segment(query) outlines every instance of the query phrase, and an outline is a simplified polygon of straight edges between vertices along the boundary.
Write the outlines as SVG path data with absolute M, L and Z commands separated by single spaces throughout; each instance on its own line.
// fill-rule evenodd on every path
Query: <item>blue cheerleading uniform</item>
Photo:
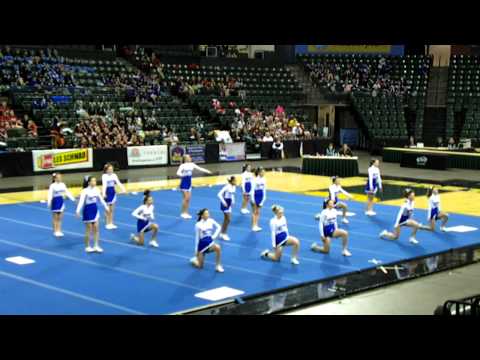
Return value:
M 230 184 L 226 184 L 217 195 L 220 200 L 220 207 L 222 212 L 227 213 L 231 213 L 232 211 L 232 206 L 234 203 L 234 199 L 235 195 L 236 187 Z
M 124 192 L 125 190 L 118 177 L 116 174 L 103 174 L 102 177 L 102 184 L 104 193 L 104 197 L 105 201 L 108 205 L 113 205 L 116 201 L 116 193 L 115 186 L 117 185 L 121 187 Z
M 214 241 L 218 236 L 221 230 L 221 226 L 213 219 L 210 218 L 206 220 L 201 220 L 196 223 L 195 228 L 196 237 L 195 240 L 195 251 L 198 253 L 202 253 L 209 252 L 210 248 L 214 245 Z M 216 230 L 214 231 L 215 226 Z
M 320 234 L 322 238 L 327 237 L 331 237 L 335 231 L 338 227 L 337 222 L 337 211 L 334 209 L 325 209 L 320 213 L 319 226 Z
M 105 201 L 101 195 L 99 190 L 95 186 L 95 188 L 88 187 L 82 190 L 79 202 L 77 208 L 77 213 L 80 213 L 82 210 L 83 220 L 86 223 L 92 223 L 97 222 L 99 217 L 98 202 L 102 204 L 107 211 L 108 207 Z
M 350 194 L 343 189 L 340 185 L 332 184 L 329 188 L 329 198 L 324 202 L 326 202 L 329 200 L 333 200 L 336 206 L 339 201 L 338 196 L 341 192 L 342 193 L 347 196 L 350 196 Z M 325 205 L 324 209 L 326 207 Z
M 66 186 L 63 182 L 61 183 L 53 182 L 49 188 L 48 195 L 48 199 L 47 203 L 52 212 L 56 213 L 60 213 L 64 211 L 65 207 L 64 202 L 64 196 L 68 197 L 70 200 L 75 201 L 75 199 L 72 195 L 68 190 Z
M 244 172 L 243 172 L 241 176 L 242 178 L 242 188 L 243 194 L 248 195 L 250 195 L 252 189 L 252 185 L 254 178 L 254 176 L 252 172 L 246 171 Z
M 259 207 L 263 206 L 263 205 L 266 200 L 266 181 L 265 177 L 256 177 L 254 180 L 251 193 L 252 202 Z
M 287 223 L 285 216 L 278 218 L 275 216 L 270 220 L 270 224 L 272 244 L 273 248 L 282 247 L 288 241 L 289 235 Z
M 378 190 L 382 188 L 382 182 L 381 178 L 380 171 L 377 167 L 373 165 L 368 168 L 368 180 L 365 188 L 365 192 L 368 193 L 372 194 L 376 194 Z
M 150 227 L 152 224 L 151 220 L 154 220 L 154 207 L 153 205 L 147 206 L 149 205 L 142 205 L 136 209 L 132 212 L 132 216 L 133 216 L 138 219 L 137 220 L 137 233 L 146 232 L 151 231 Z
M 193 172 L 195 169 L 206 173 L 210 173 L 206 170 L 198 166 L 194 163 L 190 162 L 191 163 L 184 163 L 180 165 L 177 171 L 177 175 L 181 178 L 180 186 L 180 190 L 183 191 L 191 191 L 192 187 L 192 176 Z
M 407 222 L 409 220 L 412 218 L 414 209 L 414 202 L 407 199 L 406 199 L 405 203 L 400 207 L 395 224 L 395 227 L 402 226 L 404 226 Z
M 437 220 L 439 219 L 440 209 L 440 199 L 439 195 L 432 195 L 429 199 L 429 205 L 427 213 L 427 217 L 428 221 L 431 221 L 432 219 Z

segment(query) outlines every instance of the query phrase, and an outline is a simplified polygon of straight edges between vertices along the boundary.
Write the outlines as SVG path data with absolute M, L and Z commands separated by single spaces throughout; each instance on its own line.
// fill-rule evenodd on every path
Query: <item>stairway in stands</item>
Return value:
M 286 66 L 294 76 L 298 82 L 301 86 L 303 91 L 306 96 L 305 103 L 308 105 L 317 105 L 325 102 L 325 98 L 322 95 L 318 88 L 314 87 L 311 82 L 309 77 L 305 71 L 302 64 L 297 64 L 293 65 L 288 65 Z
M 430 72 L 427 94 L 427 106 L 446 106 L 447 95 L 448 77 L 448 67 L 431 67 Z

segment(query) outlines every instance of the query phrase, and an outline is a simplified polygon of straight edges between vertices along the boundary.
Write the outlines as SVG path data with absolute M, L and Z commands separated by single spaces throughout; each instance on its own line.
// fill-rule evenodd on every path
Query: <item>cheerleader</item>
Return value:
M 219 235 L 221 228 L 217 222 L 209 217 L 209 213 L 208 209 L 203 209 L 198 212 L 198 219 L 195 228 L 195 249 L 196 255 L 190 261 L 193 266 L 202 270 L 204 263 L 204 258 L 206 253 L 215 252 L 216 256 L 216 265 L 215 270 L 223 274 L 224 270 L 221 264 L 221 249 L 219 245 L 214 242 L 214 241 Z M 214 231 L 214 227 L 216 227 L 215 233 Z
M 65 209 L 64 200 L 65 196 L 75 203 L 75 199 L 66 186 L 62 181 L 62 177 L 60 173 L 52 173 L 52 182 L 49 188 L 48 193 L 48 198 L 47 203 L 52 212 L 53 218 L 53 233 L 55 237 L 63 237 L 64 235 L 61 230 L 64 209 Z
M 221 210 L 224 214 L 224 219 L 219 237 L 228 242 L 230 239 L 227 233 L 228 226 L 231 220 L 232 207 L 235 201 L 236 182 L 236 178 L 233 176 L 227 179 L 228 183 L 223 187 L 217 195 L 220 200 L 220 206 Z
M 338 209 L 342 210 L 343 216 L 342 223 L 347 224 L 349 223 L 347 216 L 348 206 L 344 203 L 339 201 L 338 198 L 339 193 L 342 193 L 350 199 L 353 199 L 353 196 L 351 195 L 342 188 L 339 177 L 333 177 L 332 180 L 332 185 L 330 185 L 329 190 L 329 199 L 334 201 L 334 205 L 336 209 Z
M 146 232 L 152 231 L 152 236 L 149 245 L 153 247 L 158 248 L 157 235 L 159 229 L 158 225 L 150 221 L 154 220 L 154 211 L 153 198 L 150 190 L 146 190 L 144 193 L 143 205 L 139 206 L 139 207 L 131 213 L 133 217 L 137 218 L 137 235 L 131 233 L 131 240 L 140 246 L 144 246 L 144 236 Z
M 257 232 L 262 230 L 258 225 L 260 215 L 260 211 L 266 199 L 266 186 L 265 171 L 261 166 L 255 170 L 255 177 L 253 181 L 250 197 L 251 198 L 253 211 L 252 216 L 252 231 Z
M 367 211 L 364 213 L 368 216 L 374 216 L 377 214 L 373 210 L 373 205 L 375 196 L 379 189 L 381 191 L 383 190 L 382 186 L 382 182 L 379 167 L 379 159 L 373 159 L 370 161 L 370 165 L 368 169 L 368 180 L 366 186 L 365 191 L 368 197 L 367 206 Z
M 109 208 L 96 185 L 96 178 L 92 176 L 88 176 L 84 182 L 84 188 L 81 192 L 79 201 L 76 212 L 77 217 L 80 217 L 81 211 L 83 215 L 83 221 L 86 225 L 85 238 L 85 252 L 90 253 L 95 252 L 102 253 L 103 249 L 99 245 L 99 229 L 98 224 L 99 216 L 99 212 L 97 204 L 99 201 L 104 207 L 106 212 L 109 213 Z M 93 234 L 94 243 L 94 247 L 90 247 L 90 234 Z
M 108 163 L 104 166 L 104 173 L 102 176 L 102 193 L 103 197 L 109 208 L 109 212 L 106 213 L 106 229 L 115 229 L 118 227 L 113 224 L 113 217 L 114 205 L 116 201 L 116 193 L 115 186 L 118 186 L 124 194 L 126 192 L 125 188 L 121 183 L 117 175 L 113 171 L 113 166 Z
M 284 211 L 283 207 L 276 205 L 272 206 L 272 210 L 275 215 L 270 221 L 271 236 L 273 251 L 265 250 L 261 255 L 262 258 L 271 260 L 276 262 L 281 260 L 284 245 L 285 246 L 292 246 L 292 252 L 291 263 L 295 265 L 299 264 L 297 255 L 299 250 L 300 244 L 299 240 L 288 233 L 287 221 L 284 215 Z
M 179 167 L 177 171 L 177 176 L 181 177 L 180 188 L 182 192 L 183 196 L 181 212 L 181 217 L 184 219 L 191 219 L 191 216 L 188 212 L 190 203 L 191 196 L 192 182 L 192 174 L 195 169 L 202 172 L 208 174 L 212 173 L 208 170 L 200 167 L 192 162 L 190 155 L 183 155 L 183 163 Z
M 440 206 L 440 199 L 438 189 L 434 186 L 430 187 L 427 192 L 427 196 L 429 203 L 428 211 L 427 213 L 427 217 L 429 224 L 426 228 L 426 230 L 435 231 L 435 226 L 437 219 L 442 221 L 440 228 L 441 231 L 444 232 L 446 223 L 448 222 L 449 216 L 447 213 L 441 211 Z
M 315 252 L 319 252 L 327 255 L 330 251 L 331 238 L 342 238 L 342 247 L 343 245 L 342 255 L 348 257 L 352 255 L 348 249 L 348 237 L 349 235 L 347 231 L 338 228 L 337 221 L 337 212 L 334 206 L 334 200 L 328 199 L 326 204 L 326 208 L 321 212 L 319 220 L 319 228 L 323 246 L 321 247 L 314 242 L 311 247 L 311 250 Z
M 247 164 L 245 164 L 242 168 L 242 182 L 243 200 L 241 210 L 240 210 L 242 214 L 249 214 L 249 210 L 247 208 L 250 198 L 250 193 L 252 188 L 252 184 L 254 177 L 252 172 L 251 171 L 251 165 Z
M 412 189 L 405 189 L 404 191 L 405 203 L 400 207 L 394 227 L 394 231 L 393 233 L 383 230 L 380 234 L 380 238 L 385 238 L 391 240 L 396 240 L 399 238 L 402 226 L 407 226 L 412 228 L 412 233 L 409 240 L 411 244 L 416 244 L 420 243 L 416 240 L 415 236 L 418 230 L 418 229 L 422 228 L 422 225 L 412 219 L 414 208 L 414 204 L 415 194 Z

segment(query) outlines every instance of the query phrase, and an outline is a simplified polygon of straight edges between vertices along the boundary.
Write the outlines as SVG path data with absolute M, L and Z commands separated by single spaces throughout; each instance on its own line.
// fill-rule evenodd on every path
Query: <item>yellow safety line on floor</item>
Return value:
M 324 197 L 328 196 L 327 188 L 331 183 L 331 178 L 327 176 L 319 176 L 296 173 L 290 173 L 271 171 L 266 173 L 267 183 L 267 188 L 274 191 L 297 193 L 313 196 Z M 469 215 L 480 216 L 480 189 L 472 189 L 468 191 L 461 187 L 445 186 L 440 189 L 451 192 L 441 194 L 442 206 L 445 211 Z M 47 200 L 47 189 L 41 190 L 6 193 L 0 193 L 0 205 Z M 146 189 L 155 190 L 171 189 L 179 186 L 180 179 L 169 179 L 128 183 L 124 184 L 128 192 L 142 192 Z M 229 175 L 221 175 L 219 176 L 194 177 L 191 184 L 195 187 L 210 186 L 225 184 Z M 432 185 L 419 183 L 403 181 L 384 180 L 385 186 L 392 185 L 398 186 L 427 188 Z M 342 178 L 343 187 L 361 186 L 365 184 L 366 179 L 362 177 Z M 428 209 L 427 198 L 420 193 L 416 200 L 416 208 L 421 209 Z M 403 198 L 380 202 L 384 204 L 399 206 L 403 203 Z M 354 200 L 363 202 L 367 200 L 366 194 L 353 194 Z M 68 189 L 76 196 L 81 192 L 81 187 L 73 187 Z M 240 184 L 240 174 L 231 174 L 238 178 Z

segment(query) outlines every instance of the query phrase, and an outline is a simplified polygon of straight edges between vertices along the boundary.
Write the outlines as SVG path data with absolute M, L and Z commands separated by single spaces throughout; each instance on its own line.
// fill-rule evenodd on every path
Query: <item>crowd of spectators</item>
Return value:
M 311 80 L 315 86 L 324 87 L 328 88 L 332 92 L 337 93 L 341 92 L 348 93 L 358 91 L 362 91 L 370 93 L 375 97 L 380 93 L 386 93 L 398 95 L 402 95 L 409 91 L 409 87 L 404 76 L 396 80 L 391 77 L 393 66 L 385 58 L 381 58 L 376 66 L 363 63 L 351 63 L 343 67 L 338 63 L 326 63 L 320 62 L 316 63 L 313 61 L 304 65 L 309 75 Z M 422 72 L 428 71 L 428 66 L 421 67 Z
M 5 142 L 8 137 L 8 129 L 26 129 L 27 136 L 34 138 L 38 137 L 38 130 L 37 126 L 33 120 L 29 119 L 28 115 L 25 115 L 23 119 L 18 118 L 15 114 L 13 110 L 8 107 L 6 102 L 2 102 L 0 105 L 0 141 Z
M 310 139 L 317 135 L 305 129 L 304 125 L 293 115 L 287 115 L 283 107 L 279 105 L 273 112 L 268 113 L 252 109 L 244 108 L 235 110 L 235 116 L 230 130 L 231 136 L 234 141 L 244 141 L 248 140 L 256 142 L 271 142 L 277 139 L 283 140 Z

